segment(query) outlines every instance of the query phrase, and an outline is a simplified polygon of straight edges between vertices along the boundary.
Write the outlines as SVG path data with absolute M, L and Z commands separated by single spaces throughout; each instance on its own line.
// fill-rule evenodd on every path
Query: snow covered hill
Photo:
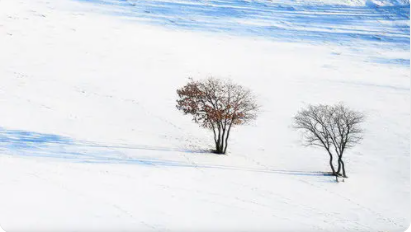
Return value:
M 379 7 L 361 4 L 347 4 L 353 2 L 345 1 L 339 1 L 340 4 L 335 4 L 331 1 L 279 1 L 275 2 L 267 1 L 212 0 L 202 1 L 181 0 L 177 1 L 159 0 L 129 0 L 125 1 L 119 0 L 96 0 L 92 1 L 76 0 L 93 5 L 92 9 L 88 9 L 87 12 L 98 9 L 102 12 L 146 24 L 161 26 L 176 30 L 188 30 L 200 32 L 219 32 L 226 35 L 257 36 L 284 42 L 300 42 L 316 44 L 321 43 L 331 43 L 343 45 L 348 45 L 354 43 L 364 43 L 368 46 L 374 45 L 378 47 L 385 46 L 389 47 L 398 46 L 409 47 L 409 15 L 410 9 L 409 5 L 386 6 L 389 2 L 384 2 L 383 6 Z M 362 45 L 357 47 L 362 49 Z
M 371 1 L 381 6 L 372 6 L 365 1 L 302 1 L 171 0 L 167 1 L 73 0 L 0 0 L 0 226 L 7 231 L 103 231 L 188 231 L 207 230 L 230 231 L 400 231 L 408 227 L 410 220 L 410 159 L 410 68 L 409 1 Z M 207 152 L 212 146 L 212 132 L 200 128 L 175 109 L 176 90 L 187 82 L 188 77 L 204 78 L 209 76 L 228 78 L 253 90 L 262 106 L 261 113 L 255 123 L 233 129 L 228 155 L 222 156 Z M 332 104 L 340 101 L 366 114 L 364 143 L 347 152 L 347 173 L 349 177 L 344 183 L 335 183 L 334 179 L 323 174 L 328 170 L 326 155 L 322 150 L 301 146 L 301 135 L 291 127 L 293 115 L 303 106 L 316 103 Z
M 410 1 L 408 0 L 296 0 L 294 1 L 289 1 L 292 3 L 299 3 L 313 5 L 340 5 L 359 6 L 405 6 L 410 5 Z M 271 0 L 271 2 L 274 2 L 281 3 L 285 1 L 279 1 Z M 263 2 L 265 1 L 260 1 Z

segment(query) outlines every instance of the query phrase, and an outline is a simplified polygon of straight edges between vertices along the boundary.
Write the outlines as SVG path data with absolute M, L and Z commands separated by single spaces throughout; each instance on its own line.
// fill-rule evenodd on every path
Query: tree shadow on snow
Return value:
M 206 154 L 211 154 L 211 151 L 203 150 L 185 149 L 154 146 L 122 145 L 110 145 L 86 141 L 76 140 L 69 137 L 53 134 L 48 134 L 29 131 L 4 129 L 0 127 L 0 155 L 4 154 L 40 158 L 49 158 L 78 163 L 123 164 L 153 166 L 183 167 L 238 171 L 299 176 L 331 176 L 331 173 L 321 172 L 282 170 L 278 170 L 266 168 L 254 168 L 220 165 L 206 165 L 198 164 L 188 161 L 179 161 L 155 158 L 149 152 L 176 152 Z M 133 153 L 139 156 L 133 158 Z
M 63 159 L 68 161 L 86 163 L 115 163 L 149 165 L 178 166 L 192 166 L 192 165 L 176 161 L 151 158 L 149 152 L 173 152 L 196 153 L 205 153 L 209 152 L 205 150 L 185 149 L 154 146 L 122 145 L 110 145 L 85 141 L 77 140 L 64 136 L 53 134 L 48 134 L 29 131 L 4 129 L 0 127 L 0 152 L 4 154 L 44 158 L 48 158 Z M 149 154 L 136 158 L 131 156 L 132 152 L 124 150 L 140 150 L 139 155 L 143 152 Z

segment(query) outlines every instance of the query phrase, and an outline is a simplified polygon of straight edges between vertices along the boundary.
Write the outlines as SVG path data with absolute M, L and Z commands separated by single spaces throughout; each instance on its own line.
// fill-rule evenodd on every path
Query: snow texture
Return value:
M 410 224 L 410 57 L 409 0 L 287 0 L 283 1 L 155 0 L 151 1 L 91 0 L 0 0 L 0 225 L 6 231 L 314 231 L 404 231 Z M 258 119 L 249 125 L 233 128 L 227 155 L 216 155 L 209 152 L 213 145 L 211 132 L 200 128 L 175 108 L 176 90 L 187 82 L 188 77 L 204 78 L 209 76 L 228 78 L 253 90 L 262 108 Z M 308 104 L 331 104 L 342 102 L 366 115 L 364 141 L 346 153 L 347 180 L 338 184 L 328 173 L 327 155 L 321 149 L 305 147 L 301 144 L 301 135 L 292 128 L 292 118 L 297 111 Z

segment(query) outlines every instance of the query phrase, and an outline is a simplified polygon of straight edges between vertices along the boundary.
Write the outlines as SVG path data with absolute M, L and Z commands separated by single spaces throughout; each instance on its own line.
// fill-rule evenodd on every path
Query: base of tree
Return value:
M 334 176 L 345 178 L 349 178 L 348 177 L 343 175 L 339 173 L 332 173 L 330 172 L 331 175 Z
M 325 176 L 335 176 L 335 174 L 331 172 L 319 172 Z
M 339 173 L 330 173 L 334 176 L 335 176 L 336 181 L 337 183 L 340 182 L 341 179 L 341 182 L 346 182 L 344 181 L 347 177 L 348 179 L 348 177 Z
M 227 154 L 221 151 L 213 150 L 212 149 L 212 153 L 220 155 L 225 155 Z

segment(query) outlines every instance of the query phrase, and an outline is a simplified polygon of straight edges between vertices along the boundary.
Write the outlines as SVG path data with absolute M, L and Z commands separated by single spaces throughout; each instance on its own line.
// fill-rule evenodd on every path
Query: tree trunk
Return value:
M 343 157 L 343 153 L 345 148 L 345 144 L 342 149 L 339 150 L 338 159 L 338 165 L 339 165 L 338 169 L 338 173 L 340 176 L 340 171 L 342 167 L 342 172 L 343 172 L 342 176 L 345 178 L 347 178 L 345 170 L 345 166 L 343 160 L 342 161 Z
M 219 154 L 223 154 L 223 146 L 222 141 L 224 140 L 220 139 L 217 141 L 216 140 L 215 147 L 216 145 L 215 153 Z
M 219 138 L 218 138 L 216 142 L 215 140 L 215 144 L 216 150 L 215 148 L 215 153 L 220 154 L 224 154 L 224 140 L 222 136 L 224 134 L 220 134 Z
M 219 143 L 219 141 L 217 141 L 219 140 L 215 141 L 215 152 L 218 153 L 219 151 L 219 146 L 220 148 Z
M 232 124 L 230 124 L 228 128 L 227 133 L 225 140 L 225 145 L 223 153 L 224 152 L 225 155 L 226 153 L 226 152 L 228 144 L 228 139 L 229 137 Z
M 218 135 L 215 138 L 215 144 L 216 148 L 215 149 L 215 153 L 220 154 L 224 153 L 223 152 L 222 144 L 223 142 L 221 131 L 222 130 L 221 125 L 222 124 L 217 123 L 218 134 L 216 133 L 214 133 Z
M 328 150 L 327 150 L 329 154 L 330 157 L 329 162 L 330 166 L 332 170 L 332 174 L 336 176 L 338 175 L 335 171 L 335 169 L 333 165 L 333 158 L 332 153 Z
M 224 141 L 225 143 L 226 129 L 223 129 L 223 131 L 221 139 L 220 147 L 219 151 L 220 150 L 219 154 L 223 154 L 225 153 L 224 150 L 225 145 Z
M 341 163 L 341 165 L 344 179 L 345 178 L 347 178 L 345 168 L 344 161 L 343 163 L 342 159 L 339 159 L 339 163 Z
M 338 163 L 337 161 L 338 165 L 337 171 L 336 174 L 338 175 L 342 175 L 340 174 L 341 170 L 341 164 L 340 159 L 341 161 L 342 156 L 336 151 L 338 158 Z
M 340 175 L 341 168 L 341 164 L 339 159 L 338 161 L 338 166 L 336 174 L 339 175 Z

